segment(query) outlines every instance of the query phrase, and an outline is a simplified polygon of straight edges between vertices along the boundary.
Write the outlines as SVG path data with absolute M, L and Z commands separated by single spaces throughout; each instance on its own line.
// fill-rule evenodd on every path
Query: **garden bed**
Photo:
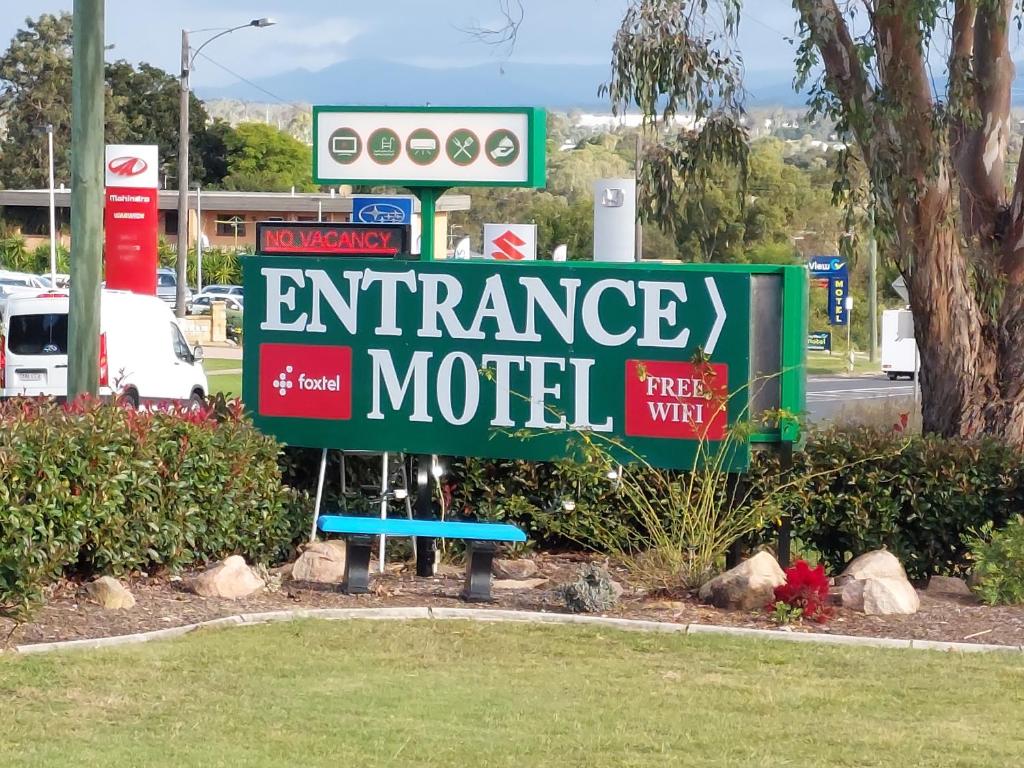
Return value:
M 393 564 L 385 575 L 372 578 L 370 595 L 347 596 L 333 586 L 293 582 L 286 578 L 266 591 L 238 600 L 199 597 L 184 590 L 182 580 L 136 577 L 125 582 L 138 600 L 134 608 L 124 611 L 106 611 L 87 600 L 79 584 L 68 580 L 59 584 L 29 622 L 21 624 L 0 618 L 0 647 L 43 642 L 103 637 L 174 627 L 236 614 L 307 608 L 430 606 L 454 607 L 465 605 L 459 597 L 463 583 L 462 568 L 444 565 L 440 576 L 424 579 L 414 577 L 411 566 Z M 786 627 L 785 631 L 1024 646 L 1024 607 L 987 607 L 968 597 L 934 596 L 922 591 L 920 612 L 909 616 L 868 616 L 838 607 L 832 620 L 825 624 L 809 622 Z M 627 587 L 618 607 L 604 615 L 681 623 L 694 623 L 770 629 L 778 627 L 762 612 L 722 610 L 700 604 L 693 595 L 672 596 L 652 595 L 631 587 L 624 571 L 612 568 L 613 575 Z M 538 588 L 521 590 L 495 590 L 495 602 L 483 607 L 535 611 L 566 612 L 556 587 L 572 579 L 585 555 L 543 555 L 535 557 L 541 576 L 549 580 Z

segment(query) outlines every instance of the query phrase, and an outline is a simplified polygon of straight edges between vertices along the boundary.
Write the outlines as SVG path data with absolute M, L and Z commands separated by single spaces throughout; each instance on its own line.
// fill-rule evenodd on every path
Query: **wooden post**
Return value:
M 73 12 L 71 189 L 71 224 L 74 254 L 70 264 L 71 281 L 69 314 L 68 397 L 97 393 L 99 384 L 100 280 L 103 249 L 104 151 L 104 0 L 74 0 Z

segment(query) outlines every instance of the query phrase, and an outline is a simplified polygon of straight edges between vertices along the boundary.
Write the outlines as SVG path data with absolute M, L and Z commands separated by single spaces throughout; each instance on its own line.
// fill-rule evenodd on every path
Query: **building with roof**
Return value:
M 192 191 L 189 195 L 189 243 L 193 248 L 198 234 L 202 233 L 204 247 L 244 250 L 255 247 L 255 224 L 260 221 L 312 221 L 343 222 L 351 220 L 353 201 L 351 193 L 339 194 L 333 189 L 326 193 L 274 192 Z M 29 249 L 49 241 L 48 207 L 49 189 L 0 190 L 0 206 L 9 229 L 24 235 Z M 447 194 L 438 199 L 435 220 L 435 258 L 444 258 L 448 245 L 448 217 L 451 212 L 470 209 L 469 195 Z M 178 217 L 178 190 L 159 190 L 159 236 L 173 246 L 177 241 Z M 63 246 L 70 248 L 70 190 L 62 186 L 55 193 L 58 226 Z M 414 199 L 413 243 L 419 242 L 419 203 Z

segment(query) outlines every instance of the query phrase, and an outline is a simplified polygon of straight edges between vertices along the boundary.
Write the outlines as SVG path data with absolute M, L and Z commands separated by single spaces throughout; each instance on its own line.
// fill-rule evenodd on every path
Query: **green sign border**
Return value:
M 313 109 L 313 129 L 312 174 L 314 183 L 321 185 L 336 185 L 343 184 L 377 186 L 383 185 L 408 187 L 509 187 L 542 188 L 546 182 L 546 111 L 541 107 L 386 107 L 315 105 Z M 392 113 L 449 114 L 507 114 L 526 115 L 528 152 L 527 163 L 527 176 L 525 181 L 472 181 L 439 179 L 419 180 L 407 180 L 371 178 L 338 178 L 321 176 L 318 161 L 320 144 L 319 115 L 344 112 L 377 113 L 384 115 Z M 384 122 L 380 127 L 388 127 Z
M 806 408 L 806 384 L 807 270 L 802 266 L 653 263 L 609 264 L 577 261 L 573 266 L 586 271 L 601 271 L 613 267 L 620 270 L 692 272 L 752 277 L 756 275 L 777 275 L 781 277 L 781 316 L 779 320 L 779 397 L 781 409 L 789 414 L 776 425 L 750 435 L 748 440 L 731 444 L 725 464 L 733 471 L 743 471 L 749 463 L 749 451 L 786 444 L 798 445 L 805 437 L 799 420 Z M 243 398 L 259 428 L 279 437 L 297 427 L 318 435 L 317 439 L 295 443 L 323 448 L 332 425 L 257 416 L 253 407 L 257 400 L 258 382 L 258 346 L 264 342 L 317 344 L 317 340 L 297 340 L 292 336 L 260 330 L 257 319 L 262 301 L 255 298 L 245 321 L 244 348 L 247 365 L 243 366 Z M 305 257 L 280 258 L 257 255 L 242 258 L 247 285 L 256 269 L 266 263 L 324 267 L 334 260 Z M 748 394 L 737 389 L 740 382 L 730 380 L 730 389 L 739 396 L 730 400 L 729 420 L 732 425 L 748 405 Z M 758 337 L 752 332 L 747 336 L 750 348 L 744 353 L 748 368 L 744 372 L 748 380 L 754 376 L 752 352 Z M 551 460 L 549 455 L 534 454 L 531 446 L 524 449 L 519 457 L 529 460 Z M 565 268 L 550 262 L 533 262 L 532 268 Z M 461 262 L 461 269 L 480 267 L 479 262 Z M 485 449 L 473 455 L 493 457 L 499 455 Z M 690 454 L 693 448 L 692 441 L 681 441 L 690 445 L 687 449 L 680 446 L 681 453 Z M 674 466 L 685 469 L 691 466 L 685 461 Z M 721 355 L 712 355 L 711 362 L 721 361 Z M 403 446 L 395 444 L 389 450 L 402 450 Z M 672 466 L 671 462 L 654 462 L 661 466 Z M 636 438 L 627 438 L 628 442 L 637 444 Z M 753 323 L 753 316 L 747 316 L 747 322 Z

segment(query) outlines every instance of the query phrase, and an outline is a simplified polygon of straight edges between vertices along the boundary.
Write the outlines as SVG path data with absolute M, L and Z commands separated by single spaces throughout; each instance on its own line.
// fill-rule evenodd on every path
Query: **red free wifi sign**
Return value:
M 727 428 L 727 400 L 728 366 L 723 364 L 628 360 L 626 364 L 625 380 L 625 433 L 634 436 L 717 441 L 724 439 Z

